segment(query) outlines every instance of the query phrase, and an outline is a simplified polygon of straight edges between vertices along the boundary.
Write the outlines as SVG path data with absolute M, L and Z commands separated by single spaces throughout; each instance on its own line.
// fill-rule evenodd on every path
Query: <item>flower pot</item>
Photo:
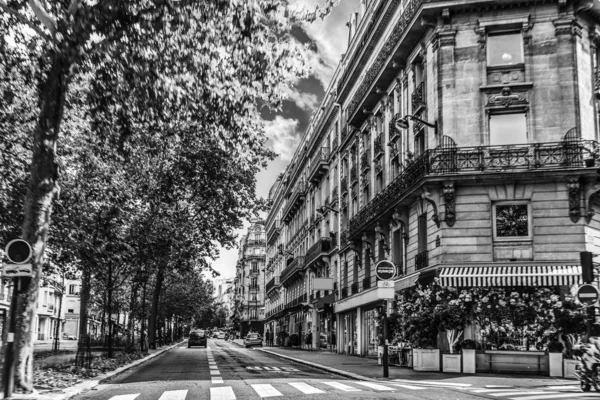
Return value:
M 564 378 L 570 378 L 574 379 L 578 378 L 575 375 L 576 367 L 579 363 L 579 361 L 574 359 L 563 359 L 563 364 Z
M 462 349 L 462 373 L 469 373 L 473 374 L 476 373 L 476 349 Z
M 442 364 L 443 372 L 457 373 L 461 373 L 461 358 L 462 358 L 460 354 L 442 354 Z
M 440 349 L 413 349 L 413 369 L 416 371 L 440 371 Z
M 549 377 L 563 377 L 563 353 L 549 353 Z

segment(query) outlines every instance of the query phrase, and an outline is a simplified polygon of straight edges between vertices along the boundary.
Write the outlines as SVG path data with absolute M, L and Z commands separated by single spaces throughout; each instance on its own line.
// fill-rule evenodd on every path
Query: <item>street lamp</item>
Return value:
M 405 115 L 404 117 L 396 119 L 394 122 L 396 128 L 399 129 L 408 129 L 409 127 L 408 119 L 413 119 L 411 120 L 417 121 L 429 127 L 434 128 L 434 133 L 437 137 L 438 131 L 438 125 L 436 120 L 433 124 L 413 115 Z

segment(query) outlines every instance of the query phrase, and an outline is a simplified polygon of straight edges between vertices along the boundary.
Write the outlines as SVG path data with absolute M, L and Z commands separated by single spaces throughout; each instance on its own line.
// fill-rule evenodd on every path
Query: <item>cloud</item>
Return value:
M 319 104 L 319 100 L 316 94 L 312 93 L 308 93 L 297 91 L 299 90 L 295 90 L 289 94 L 289 100 L 295 103 L 300 109 L 307 110 L 312 110 L 316 108 Z
M 300 139 L 297 133 L 298 121 L 297 119 L 287 119 L 279 115 L 273 120 L 269 121 L 265 121 L 265 132 L 267 137 L 268 137 L 273 151 L 279 154 L 281 159 L 285 161 L 289 161 L 291 160 L 298 145 L 299 145 Z

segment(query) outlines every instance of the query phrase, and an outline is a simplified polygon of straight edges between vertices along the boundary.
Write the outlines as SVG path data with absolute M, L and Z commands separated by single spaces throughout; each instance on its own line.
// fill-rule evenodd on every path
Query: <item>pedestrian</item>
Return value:
M 265 341 L 267 346 L 269 346 L 270 340 L 270 332 L 268 328 L 265 334 Z

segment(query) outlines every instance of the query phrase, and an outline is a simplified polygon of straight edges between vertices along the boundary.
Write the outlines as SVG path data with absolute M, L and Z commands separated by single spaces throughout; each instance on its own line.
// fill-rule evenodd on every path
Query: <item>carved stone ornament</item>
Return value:
M 483 50 L 486 46 L 486 41 L 487 43 L 486 36 L 486 31 L 484 27 L 479 27 L 475 28 L 476 35 L 477 34 L 479 35 L 478 40 L 477 40 L 480 45 L 480 46 Z
M 581 202 L 580 197 L 581 199 L 580 192 L 581 194 L 580 187 L 579 178 L 573 178 L 569 180 L 567 185 L 569 193 L 569 214 L 571 221 L 575 223 L 578 222 L 581 216 L 580 203 Z
M 455 191 L 454 182 L 447 182 L 443 184 L 443 195 L 445 203 L 445 217 L 444 219 L 448 227 L 452 227 L 455 223 L 456 219 L 455 208 Z
M 389 253 L 390 249 L 390 247 L 387 240 L 387 236 L 380 222 L 378 222 L 374 230 L 375 230 L 377 240 L 382 241 L 383 243 L 383 247 L 386 253 Z
M 580 24 L 573 18 L 564 18 L 553 21 L 555 28 L 555 36 L 567 35 L 573 38 L 577 36 L 581 37 L 582 33 L 582 28 Z
M 444 24 L 450 24 L 451 22 L 451 16 L 449 8 L 444 8 L 442 11 L 441 17 Z
M 587 223 L 590 223 L 592 219 L 595 214 L 595 211 L 592 206 L 594 202 L 599 199 L 600 187 L 600 182 L 595 182 L 590 185 L 586 188 L 585 195 L 585 200 L 587 201 L 586 208 L 586 213 L 585 218 Z
M 487 105 L 490 106 L 501 106 L 508 107 L 514 105 L 528 104 L 527 97 L 525 92 L 513 93 L 511 87 L 504 87 L 499 94 L 489 95 Z
M 439 218 L 437 206 L 435 202 L 431 197 L 431 195 L 429 191 L 424 186 L 423 191 L 422 195 L 421 193 L 421 198 L 427 201 L 428 204 L 431 205 L 433 211 L 432 220 L 437 224 L 435 225 L 439 228 L 441 224 L 440 218 Z

